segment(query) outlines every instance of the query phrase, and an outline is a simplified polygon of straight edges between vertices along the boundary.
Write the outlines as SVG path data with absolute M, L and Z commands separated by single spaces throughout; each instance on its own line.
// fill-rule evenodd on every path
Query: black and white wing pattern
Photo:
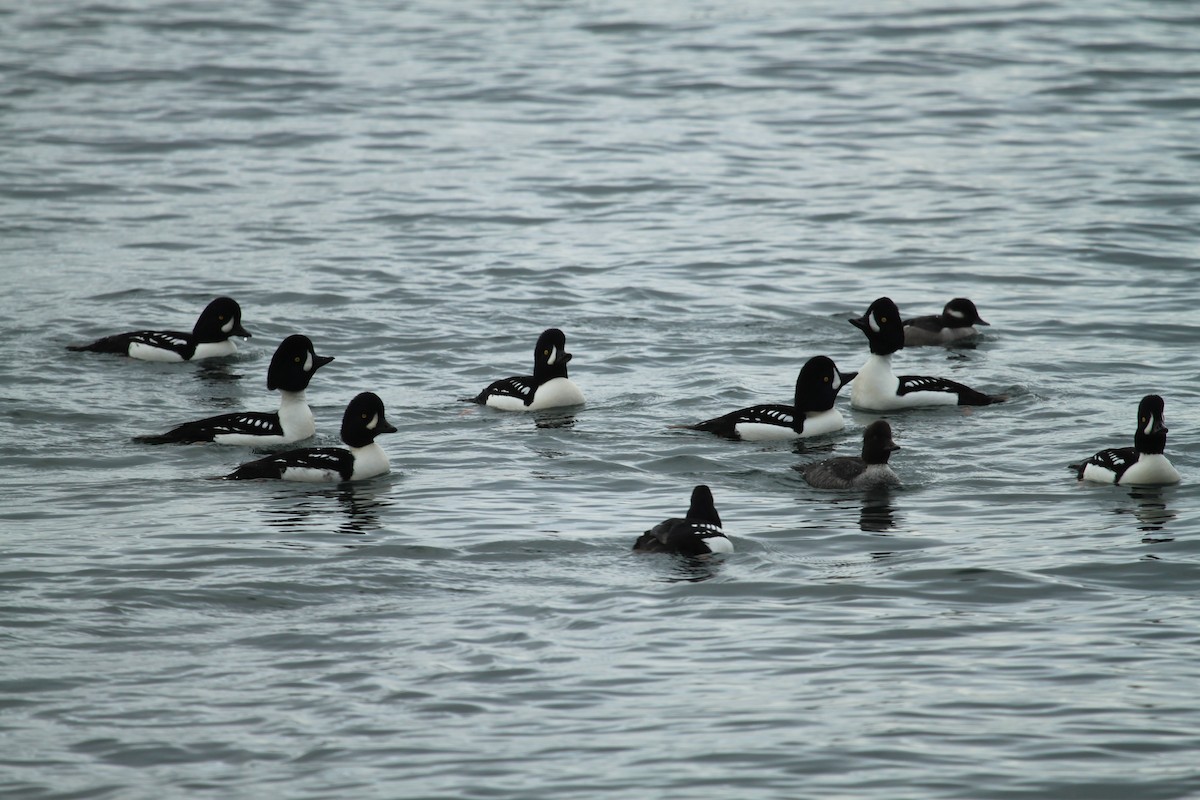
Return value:
M 899 376 L 899 386 L 897 394 L 901 396 L 918 392 L 939 392 L 957 395 L 957 405 L 987 405 L 1003 401 L 1006 397 L 988 395 L 951 380 L 937 377 L 921 376 Z
M 686 519 L 672 518 L 658 524 L 641 535 L 633 546 L 633 551 L 656 553 L 672 553 L 687 556 L 701 556 L 716 552 L 726 552 L 730 549 L 727 544 L 728 540 L 721 528 L 710 523 Z
M 196 443 L 216 441 L 218 436 L 229 435 L 237 435 L 257 437 L 277 436 L 282 437 L 284 433 L 278 412 L 237 412 L 184 423 L 161 435 L 135 437 L 135 441 L 145 444 Z
M 722 416 L 689 426 L 682 426 L 695 430 L 710 432 L 723 437 L 734 439 L 740 439 L 736 426 L 744 424 L 769 425 L 792 429 L 796 420 L 795 407 L 781 404 L 763 404 L 731 412 Z M 803 422 L 801 418 L 801 430 Z
M 175 352 L 184 360 L 188 360 L 195 351 L 195 340 L 191 334 L 172 331 L 157 331 L 145 330 L 112 335 L 104 337 L 86 345 L 71 345 L 66 349 L 74 351 L 86 351 L 129 355 L 131 346 L 138 345 Z
M 255 479 L 265 478 L 317 482 L 327 481 L 332 482 L 349 480 L 354 470 L 354 457 L 350 451 L 340 448 L 304 448 L 269 456 L 242 465 L 225 477 L 232 480 Z
M 515 376 L 495 381 L 482 391 L 472 402 L 483 405 L 487 405 L 490 398 L 511 398 L 517 400 L 526 405 L 530 403 L 537 388 L 533 376 Z
M 1077 478 L 1082 480 L 1089 466 L 1096 467 L 1113 473 L 1113 483 L 1118 482 L 1125 471 L 1139 460 L 1139 455 L 1136 449 L 1132 447 L 1102 450 L 1079 464 L 1073 464 L 1069 467 L 1077 472 Z
M 185 360 L 189 360 L 196 350 L 196 339 L 191 334 L 171 331 L 141 331 L 128 334 L 130 345 L 140 344 L 157 349 L 175 351 Z

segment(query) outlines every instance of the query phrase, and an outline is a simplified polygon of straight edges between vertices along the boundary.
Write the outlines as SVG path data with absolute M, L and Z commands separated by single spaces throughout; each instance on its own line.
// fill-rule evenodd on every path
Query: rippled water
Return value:
M 1200 16 L 1190 2 L 871 3 L 848 4 L 315 3 L 23 4 L 0 13 L 0 318 L 0 520 L 0 793 L 7 797 L 536 797 L 1175 798 L 1200 794 L 1200 625 L 1196 410 L 1200 131 Z M 797 478 L 796 463 L 858 449 L 861 429 L 876 416 L 848 410 L 846 433 L 797 446 L 733 443 L 669 427 L 759 401 L 787 402 L 803 360 L 821 352 L 856 370 L 867 354 L 863 336 L 844 321 L 886 293 L 912 316 L 965 294 L 992 324 L 975 347 L 902 351 L 897 371 L 944 375 L 1013 398 L 1003 406 L 891 414 L 904 488 L 882 495 L 814 491 Z M 342 407 L 359 390 L 378 391 L 400 433 L 385 439 L 394 473 L 365 483 L 326 488 L 208 481 L 253 454 L 244 448 L 141 446 L 129 440 L 202 415 L 275 406 L 263 378 L 276 342 L 296 331 L 336 358 L 310 388 L 321 443 L 334 443 Z M 254 337 L 224 364 L 159 365 L 64 351 L 64 344 L 142 327 L 185 328 L 214 295 L 236 296 Z M 1149 490 L 1078 486 L 1064 466 L 1103 447 L 1129 445 L 1138 398 L 1162 393 L 1181 486 Z M 526 372 L 538 332 L 563 327 L 588 404 L 574 411 L 510 416 L 456 402 L 497 377 Z M 720 563 L 695 564 L 627 552 L 641 530 L 683 511 L 697 482 L 709 483 L 738 552 Z

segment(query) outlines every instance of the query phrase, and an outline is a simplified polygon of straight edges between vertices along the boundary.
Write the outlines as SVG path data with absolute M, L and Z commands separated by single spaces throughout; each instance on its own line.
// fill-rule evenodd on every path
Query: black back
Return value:
M 224 434 L 242 434 L 256 436 L 283 436 L 284 432 L 278 412 L 235 412 L 183 423 L 163 434 L 134 437 L 133 441 L 144 444 L 198 443 L 215 441 L 216 436 Z
M 687 556 L 700 556 L 712 552 L 704 539 L 715 534 L 720 535 L 721 522 L 709 486 L 697 485 L 693 491 L 688 512 L 684 519 L 672 518 L 664 521 L 642 534 L 632 547 L 636 552 L 671 553 Z

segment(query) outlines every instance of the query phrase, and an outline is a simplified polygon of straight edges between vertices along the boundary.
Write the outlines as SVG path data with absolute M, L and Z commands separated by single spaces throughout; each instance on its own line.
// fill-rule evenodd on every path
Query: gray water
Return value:
M 899 798 L 1179 798 L 1200 796 L 1200 452 L 1197 448 L 1200 14 L 1191 2 L 607 3 L 50 3 L 0 10 L 0 520 L 0 794 L 7 798 Z M 671 427 L 758 402 L 787 402 L 802 362 L 822 352 L 850 371 L 866 359 L 865 338 L 844 321 L 886 293 L 910 316 L 968 295 L 992 324 L 974 347 L 901 351 L 897 372 L 948 376 L 1012 399 L 1002 406 L 893 413 L 902 488 L 883 495 L 814 491 L 791 467 L 856 450 L 870 415 L 843 407 L 847 431 L 798 446 L 737 443 Z M 256 454 L 247 448 L 143 446 L 130 437 L 226 410 L 274 408 L 263 378 L 276 343 L 297 331 L 335 358 L 310 387 L 320 444 L 335 444 L 342 408 L 360 390 L 379 392 L 399 433 L 382 439 L 394 472 L 361 484 L 325 487 L 208 481 Z M 223 363 L 160 365 L 64 350 L 66 344 L 138 327 L 185 328 L 220 293 L 238 298 L 253 338 Z M 1162 393 L 1180 486 L 1149 490 L 1077 485 L 1066 465 L 1101 448 L 1131 444 L 1138 399 Z M 498 376 L 527 373 L 538 332 L 563 327 L 586 406 L 529 416 L 459 404 Z M 692 485 L 709 483 L 737 553 L 707 565 L 628 552 L 639 532 L 685 510 Z

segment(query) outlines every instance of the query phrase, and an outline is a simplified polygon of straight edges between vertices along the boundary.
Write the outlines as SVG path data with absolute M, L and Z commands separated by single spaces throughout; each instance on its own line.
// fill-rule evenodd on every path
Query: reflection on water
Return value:
M 665 576 L 662 580 L 669 583 L 682 582 L 698 583 L 711 579 L 719 575 L 725 559 L 719 556 L 679 557 L 672 557 L 673 562 L 671 574 Z
M 1168 507 L 1163 495 L 1162 487 L 1145 486 L 1147 487 L 1130 487 L 1129 498 L 1133 501 L 1132 505 L 1123 505 L 1112 510 L 1116 515 L 1133 514 L 1138 522 L 1138 529 L 1145 532 L 1161 531 L 1177 514 Z M 1170 541 L 1173 539 L 1149 538 L 1142 540 L 1149 542 Z
M 535 423 L 537 428 L 566 428 L 573 427 L 575 423 L 575 417 L 574 413 L 564 413 L 553 410 L 549 410 L 541 412 L 535 412 L 534 417 Z
M 865 532 L 882 532 L 891 530 L 896 527 L 896 508 L 892 504 L 891 492 L 885 486 L 867 491 L 861 498 L 862 504 L 859 521 L 859 528 Z
M 341 534 L 364 534 L 381 529 L 380 512 L 394 503 L 385 497 L 391 485 L 367 482 L 339 484 L 335 487 L 324 487 L 307 494 L 296 494 L 291 486 L 274 494 L 275 505 L 264 507 L 267 525 L 289 532 L 303 532 L 315 529 L 326 530 Z
M 195 376 L 199 380 L 210 383 L 230 383 L 242 379 L 244 374 L 234 371 L 235 364 L 226 359 L 206 359 L 196 363 Z

